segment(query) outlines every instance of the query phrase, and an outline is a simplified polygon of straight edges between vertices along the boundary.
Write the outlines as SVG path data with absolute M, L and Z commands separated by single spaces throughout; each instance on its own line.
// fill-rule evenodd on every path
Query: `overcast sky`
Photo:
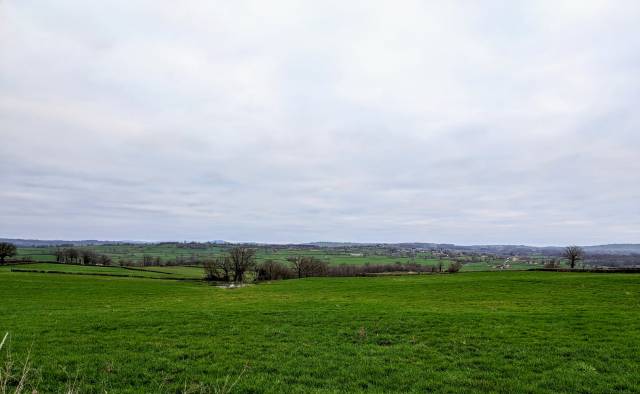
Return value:
M 316 1 L 0 0 L 0 237 L 73 239 L 216 240 L 277 242 L 332 241 L 413 241 L 465 243 L 587 244 L 640 241 L 640 3 L 636 1 Z

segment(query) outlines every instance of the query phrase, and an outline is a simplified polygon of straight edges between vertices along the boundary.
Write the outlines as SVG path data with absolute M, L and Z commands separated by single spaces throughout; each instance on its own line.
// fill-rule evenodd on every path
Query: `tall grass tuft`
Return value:
M 249 367 L 246 364 L 245 366 L 238 376 L 232 381 L 230 375 L 227 375 L 222 385 L 220 386 L 214 386 L 214 394 L 227 394 L 231 393 L 233 389 L 241 379 Z
M 21 367 L 15 363 L 8 348 L 9 333 L 7 332 L 0 343 L 0 355 L 6 347 L 6 351 L 4 351 L 4 357 L 2 357 L 0 365 L 0 394 L 19 394 L 26 391 L 34 372 L 31 367 L 30 358 L 30 352 L 27 356 Z
M 39 394 L 35 386 L 36 371 L 31 366 L 30 351 L 23 363 L 19 365 L 14 361 L 8 345 L 9 337 L 9 333 L 5 333 L 0 342 L 0 394 L 28 394 L 26 393 Z M 202 386 L 190 387 L 185 384 L 184 389 L 180 392 L 184 394 L 191 394 L 196 393 L 206 394 L 210 393 L 219 394 L 229 394 L 239 382 L 249 367 L 246 365 L 235 379 L 230 375 L 227 375 L 221 385 L 215 385 L 211 387 Z M 69 381 L 63 391 L 66 394 L 80 394 L 82 383 L 77 374 L 73 378 L 69 377 Z

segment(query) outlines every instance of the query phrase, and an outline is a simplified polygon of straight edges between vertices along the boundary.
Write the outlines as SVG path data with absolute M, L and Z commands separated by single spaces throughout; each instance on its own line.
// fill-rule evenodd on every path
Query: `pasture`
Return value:
M 370 250 L 364 253 L 357 248 L 303 248 L 294 246 L 286 247 L 263 246 L 253 246 L 256 250 L 256 261 L 261 262 L 267 260 L 274 260 L 286 263 L 287 258 L 294 256 L 313 256 L 332 265 L 346 264 L 350 265 L 375 264 L 414 263 L 428 265 L 436 265 L 441 264 L 446 268 L 453 260 L 444 256 L 439 258 L 428 252 L 418 252 L 411 256 L 401 253 L 391 254 L 387 248 L 381 248 L 373 255 Z M 194 265 L 201 264 L 202 260 L 212 259 L 223 254 L 228 250 L 228 246 L 214 245 L 198 248 L 177 247 L 180 244 L 132 244 L 87 246 L 77 247 L 78 250 L 88 249 L 109 256 L 112 260 L 112 264 L 117 265 L 142 262 L 145 256 L 152 259 L 160 259 L 163 265 L 189 264 Z M 36 262 L 55 262 L 54 252 L 57 247 L 19 247 L 16 259 L 23 259 Z M 476 262 L 470 261 L 463 266 L 462 271 L 490 271 L 495 270 L 495 266 L 504 262 L 504 258 L 497 258 L 493 257 Z M 529 269 L 537 266 L 521 263 L 511 263 L 511 269 Z
M 14 358 L 23 359 L 29 353 L 37 374 L 33 381 L 40 392 L 57 392 L 74 383 L 84 392 L 132 393 L 137 392 L 208 392 L 240 376 L 234 392 L 339 392 L 343 391 L 406 392 L 636 392 L 640 391 L 640 275 L 537 272 L 493 272 L 366 278 L 313 278 L 265 283 L 232 290 L 213 287 L 202 282 L 45 273 L 11 272 L 9 267 L 0 267 L 0 332 L 11 332 L 10 348 Z M 105 270 L 116 268 L 84 267 Z

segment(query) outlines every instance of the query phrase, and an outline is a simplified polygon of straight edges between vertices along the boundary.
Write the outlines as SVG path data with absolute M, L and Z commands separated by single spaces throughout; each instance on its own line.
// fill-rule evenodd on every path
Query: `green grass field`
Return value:
M 228 376 L 234 379 L 247 367 L 234 390 L 238 392 L 339 392 L 347 391 L 404 392 L 628 392 L 640 392 L 640 275 L 533 272 L 495 272 L 371 278 L 315 278 L 267 283 L 231 290 L 218 288 L 197 282 L 115 277 L 11 272 L 7 266 L 0 269 L 0 332 L 10 331 L 12 354 L 20 360 L 30 351 L 33 366 L 38 368 L 38 392 L 59 392 L 76 379 L 82 392 L 198 392 L 212 390 Z

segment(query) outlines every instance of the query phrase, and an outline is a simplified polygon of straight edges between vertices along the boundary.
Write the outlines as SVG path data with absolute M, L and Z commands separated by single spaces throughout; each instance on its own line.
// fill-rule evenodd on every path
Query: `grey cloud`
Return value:
M 567 243 L 640 242 L 640 151 L 638 102 L 640 57 L 639 5 L 634 1 L 466 2 L 325 2 L 187 1 L 179 7 L 167 1 L 116 1 L 100 3 L 11 0 L 0 3 L 0 177 L 0 235 L 14 237 L 133 239 L 217 239 L 292 242 L 321 240 L 563 244 Z

